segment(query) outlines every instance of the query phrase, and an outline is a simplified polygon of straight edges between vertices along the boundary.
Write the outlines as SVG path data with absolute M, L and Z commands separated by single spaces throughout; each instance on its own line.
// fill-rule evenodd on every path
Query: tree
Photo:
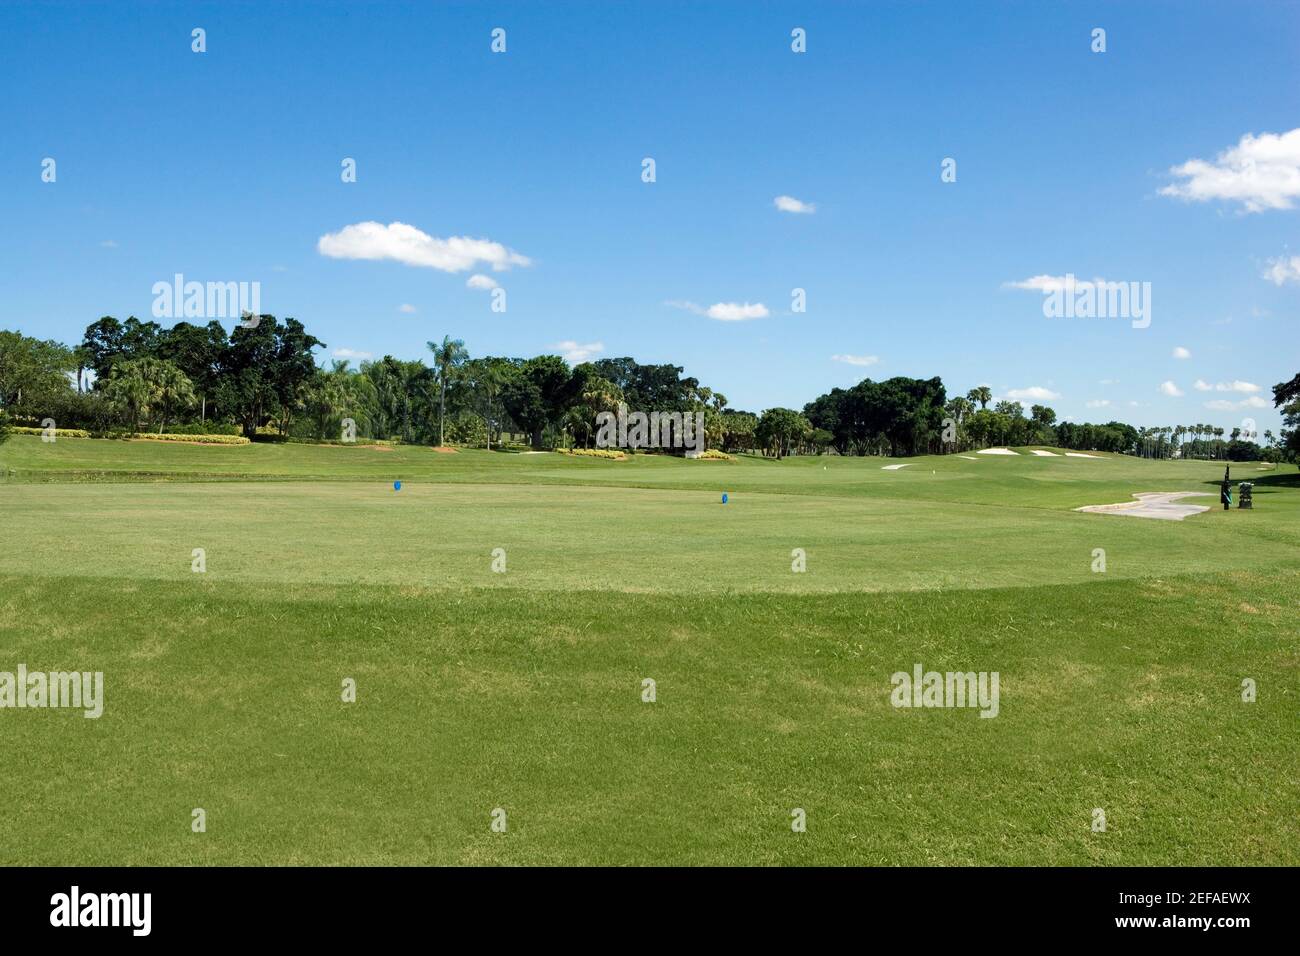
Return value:
M 180 322 L 162 335 L 158 348 L 159 356 L 172 362 L 190 379 L 200 399 L 200 421 L 206 421 L 208 400 L 217 388 L 222 357 L 228 343 L 228 337 L 220 323 L 213 321 L 204 326 L 197 326 L 187 322 Z
M 160 324 L 154 321 L 142 322 L 131 315 L 123 325 L 121 339 L 123 358 L 134 359 L 158 357 L 164 334 Z
M 1281 408 L 1284 426 L 1279 437 L 1282 447 L 1288 451 L 1293 458 L 1300 452 L 1300 372 L 1289 381 L 1277 384 L 1273 389 L 1275 408 Z M 1268 439 L 1272 444 L 1272 438 L 1268 435 Z
M 505 412 L 498 401 L 501 391 L 514 368 L 508 360 L 494 357 L 467 360 L 460 370 L 460 380 L 468 393 L 470 407 L 482 418 L 487 447 L 490 452 L 493 435 L 499 431 L 502 423 L 500 413 Z
M 166 360 L 151 358 L 118 361 L 112 367 L 105 391 L 110 400 L 118 403 L 127 411 L 127 426 L 134 430 L 142 419 L 151 420 L 156 418 L 161 434 L 168 418 L 193 405 L 195 400 L 192 383 L 176 365 Z
M 433 353 L 438 374 L 440 396 L 439 407 L 439 446 L 443 446 L 446 390 L 448 382 L 452 375 L 469 357 L 462 340 L 452 340 L 449 336 L 445 336 L 441 344 L 430 341 L 426 343 L 429 350 Z
M 986 409 L 989 402 L 992 398 L 992 393 L 990 387 L 981 385 L 971 389 L 967 394 L 966 398 L 973 403 L 978 402 L 981 409 Z
M 574 437 L 575 442 L 581 442 L 584 447 L 590 447 L 596 432 L 596 418 L 603 412 L 616 413 L 619 403 L 625 400 L 622 391 L 614 384 L 600 375 L 593 363 L 583 363 L 573 369 L 571 389 L 575 397 L 565 414 L 566 427 Z
M 970 414 L 974 411 L 974 403 L 966 397 L 956 396 L 951 399 L 946 403 L 945 408 L 954 419 L 959 424 Z
M 758 443 L 765 451 L 771 451 L 779 459 L 789 454 L 792 446 L 810 436 L 813 431 L 813 427 L 806 417 L 794 410 L 778 407 L 764 411 L 758 423 L 755 436 Z
M 122 324 L 112 316 L 104 316 L 86 328 L 80 348 L 87 367 L 94 373 L 97 387 L 102 382 L 107 382 L 110 367 L 116 359 L 122 355 L 124 349 Z
M 262 321 L 269 320 L 274 334 L 274 349 L 269 374 L 273 382 L 273 390 L 280 407 L 281 433 L 287 436 L 294 412 L 301 408 L 303 387 L 317 372 L 313 350 L 324 344 L 306 332 L 302 322 L 289 316 L 281 326 L 270 316 L 261 316 Z M 242 330 L 242 326 L 236 328 L 236 333 Z
M 747 412 L 731 409 L 724 409 L 721 414 L 722 420 L 722 431 L 721 448 L 726 451 L 743 451 L 751 449 L 755 446 L 755 436 L 758 423 L 758 416 Z
M 39 413 L 39 406 L 51 400 L 55 396 L 70 389 L 69 375 L 74 371 L 76 363 L 72 350 L 53 340 L 41 340 L 25 336 L 16 331 L 0 330 L 0 407 L 28 407 Z
M 342 413 L 346 407 L 348 395 L 347 381 L 352 377 L 348 372 L 348 362 L 335 360 L 330 371 L 320 370 L 303 388 L 303 408 L 314 427 L 314 436 L 318 439 L 341 438 L 342 428 L 335 429 L 335 425 L 341 425 Z
M 164 360 L 147 360 L 139 360 L 149 365 L 154 373 L 153 383 L 155 398 L 155 407 L 158 413 L 159 433 L 163 432 L 167 418 L 174 418 L 195 404 L 195 394 L 191 380 L 174 364 Z
M 1035 404 L 1030 408 L 1030 419 L 1033 431 L 1032 443 L 1043 444 L 1053 444 L 1057 440 L 1053 427 L 1056 421 L 1056 413 L 1051 407 Z
M 311 349 L 324 344 L 306 332 L 302 324 L 290 317 L 281 326 L 273 316 L 263 314 L 255 326 L 238 325 L 232 332 L 229 345 L 221 355 L 218 370 L 219 381 L 217 400 L 223 410 L 239 422 L 246 437 L 253 438 L 259 427 L 278 415 L 285 430 L 295 408 L 301 404 L 301 388 L 317 371 Z
M 503 401 L 507 410 L 516 423 L 529 434 L 532 447 L 538 450 L 542 449 L 545 428 L 557 426 L 571 402 L 571 374 L 568 366 L 560 356 L 543 355 L 518 363 L 517 374 L 512 375 L 502 392 Z

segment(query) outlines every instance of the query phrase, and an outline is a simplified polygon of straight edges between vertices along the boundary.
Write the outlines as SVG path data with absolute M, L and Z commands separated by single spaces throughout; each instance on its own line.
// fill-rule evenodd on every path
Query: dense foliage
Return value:
M 903 456 L 961 451 L 995 445 L 1044 445 L 1163 458 L 1293 459 L 1300 448 L 1300 376 L 1273 389 L 1286 426 L 1278 438 L 1265 431 L 1263 447 L 1249 435 L 1201 424 L 1139 429 L 1116 420 L 1103 424 L 1059 422 L 1053 408 L 994 400 L 987 385 L 948 399 L 942 380 L 898 377 L 830 390 L 798 410 L 776 407 L 757 414 L 728 407 L 728 399 L 671 364 L 644 365 L 624 356 L 570 366 L 556 354 L 521 358 L 471 357 L 460 340 L 429 341 L 429 363 L 392 358 L 318 366 L 313 350 L 325 346 L 296 319 L 262 315 L 257 322 L 242 322 L 229 333 L 216 321 L 201 326 L 182 321 L 167 330 L 156 322 L 104 317 L 91 324 L 76 347 L 0 329 L 0 441 L 10 418 L 32 427 L 52 418 L 60 428 L 83 428 L 93 434 L 242 435 L 250 440 L 386 440 L 426 444 L 493 445 L 524 440 L 534 448 L 595 446 L 597 415 L 619 409 L 704 414 L 707 447 L 735 452 Z

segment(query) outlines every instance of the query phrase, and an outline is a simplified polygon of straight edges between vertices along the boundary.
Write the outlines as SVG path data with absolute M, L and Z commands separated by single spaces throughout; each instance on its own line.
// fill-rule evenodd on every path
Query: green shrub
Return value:
M 238 425 L 217 423 L 209 421 L 205 423 L 193 423 L 182 425 L 174 425 L 169 428 L 168 434 L 183 435 L 225 435 L 236 436 L 242 434 L 241 429 Z
M 627 457 L 623 451 L 612 449 L 593 449 L 577 448 L 575 449 L 557 449 L 558 453 L 572 456 L 591 457 L 613 460 L 623 460 Z
M 317 445 L 362 445 L 391 444 L 380 440 L 367 438 L 358 436 L 355 440 L 348 442 L 338 439 L 321 439 L 309 437 L 291 437 L 287 439 L 287 443 Z
M 153 441 L 188 442 L 206 444 L 239 445 L 251 443 L 249 439 L 240 435 L 209 434 L 139 433 L 133 436 L 134 438 Z
M 55 428 L 54 433 L 56 438 L 90 438 L 91 436 L 88 431 L 81 429 Z M 9 429 L 14 433 L 18 434 L 39 435 L 44 435 L 45 429 L 38 427 L 16 426 Z
M 448 420 L 445 429 L 445 442 L 447 446 L 455 445 L 481 447 L 486 444 L 487 432 L 482 419 L 476 416 L 464 416 Z M 430 441 L 435 442 L 437 438 L 437 433 L 435 429 Z

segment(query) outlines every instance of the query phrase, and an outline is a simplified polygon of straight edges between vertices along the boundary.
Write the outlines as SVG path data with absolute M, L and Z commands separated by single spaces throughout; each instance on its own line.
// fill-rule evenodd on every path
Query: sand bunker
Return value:
M 898 464 L 893 464 L 885 466 L 882 466 L 882 470 L 896 470 L 908 467 L 910 463 L 902 463 Z
M 1208 511 L 1210 507 L 1185 504 L 1174 504 L 1179 499 L 1196 496 L 1214 496 L 1209 492 L 1178 492 L 1176 493 L 1137 493 L 1132 496 L 1138 501 L 1103 505 L 1086 506 L 1075 509 L 1076 511 L 1168 520 L 1182 520 L 1187 516 Z
M 956 457 L 958 457 L 967 460 L 978 461 L 979 459 L 973 456 L 960 455 Z
M 1073 452 L 1065 452 L 1066 456 L 1080 458 L 1101 459 L 1105 456 L 1100 456 L 1083 453 Z
M 978 451 L 977 454 L 988 455 L 1002 455 L 1017 456 L 1020 454 L 1008 448 L 990 448 Z
M 1053 457 L 1061 457 L 1056 453 L 1044 450 L 1031 450 L 1031 454 L 1036 456 Z

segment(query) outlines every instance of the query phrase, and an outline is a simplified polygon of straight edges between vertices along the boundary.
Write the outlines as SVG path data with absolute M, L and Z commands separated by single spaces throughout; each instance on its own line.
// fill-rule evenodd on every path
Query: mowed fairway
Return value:
M 16 436 L 0 448 L 0 669 L 104 671 L 106 704 L 98 721 L 64 710 L 0 710 L 6 769 L 0 780 L 0 862 L 49 864 L 292 863 L 1294 864 L 1300 861 L 1300 639 L 1300 485 L 1293 466 L 1233 465 L 1233 479 L 1257 479 L 1254 512 L 1212 510 L 1177 523 L 1078 513 L 1074 507 L 1127 501 L 1134 492 L 1216 491 L 1223 463 L 1032 457 L 922 458 L 889 472 L 881 459 L 694 462 L 651 456 L 620 462 L 502 453 L 274 445 L 207 447 Z M 1002 700 L 995 720 L 970 709 L 894 709 L 890 674 L 924 669 L 1000 672 Z M 207 833 L 191 833 L 191 810 L 207 810 Z M 339 700 L 343 678 L 356 679 L 357 703 Z M 792 809 L 807 811 L 807 833 L 791 832 Z M 492 833 L 490 813 L 505 809 L 509 831 Z M 205 549 L 207 573 L 191 572 L 192 549 Z M 1093 808 L 1105 809 L 1107 832 L 1092 833 Z M 1258 701 L 1242 702 L 1242 679 L 1256 681 Z M 804 549 L 808 571 L 792 573 L 792 550 Z M 657 701 L 642 702 L 642 679 L 656 681 Z M 505 549 L 506 573 L 491 570 L 495 548 Z M 1095 548 L 1105 550 L 1106 572 L 1093 572 Z

